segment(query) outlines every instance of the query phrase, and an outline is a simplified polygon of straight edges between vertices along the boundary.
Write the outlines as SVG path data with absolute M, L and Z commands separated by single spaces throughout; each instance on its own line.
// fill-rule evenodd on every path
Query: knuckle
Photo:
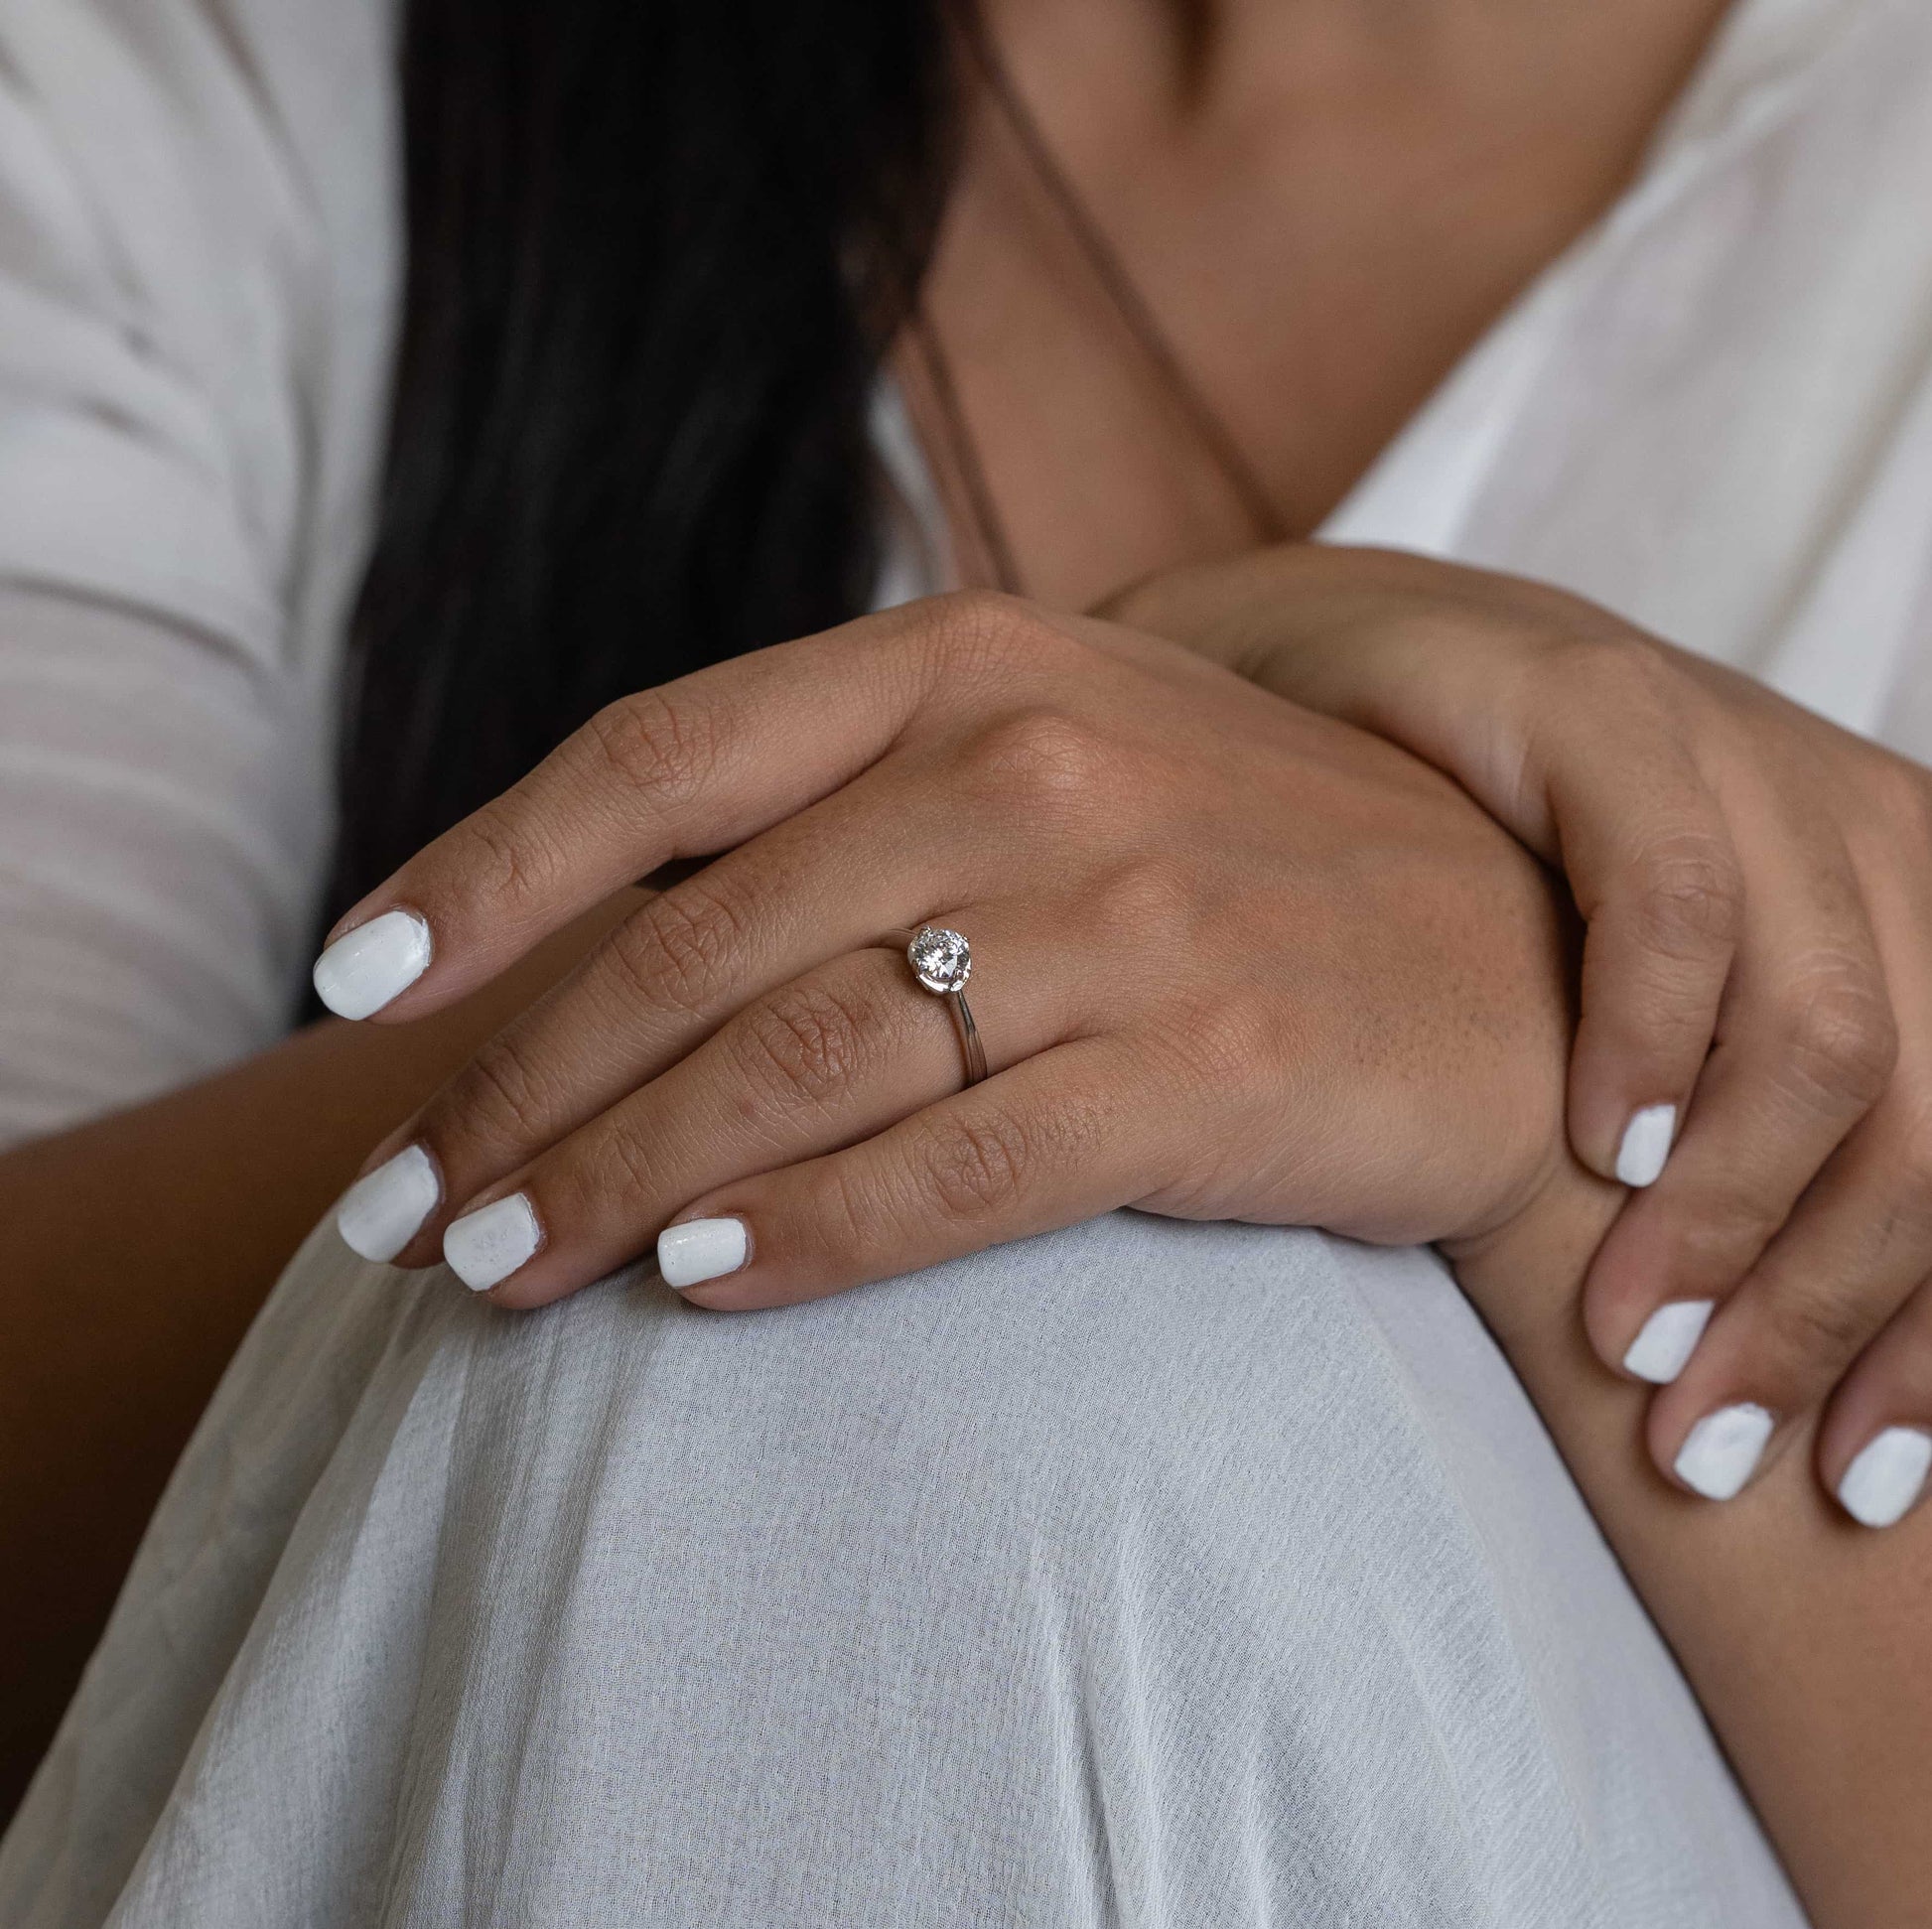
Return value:
M 541 1198 L 546 1218 L 550 1224 L 580 1228 L 610 1226 L 621 1220 L 653 1217 L 662 1206 L 662 1171 L 653 1168 L 653 1146 L 627 1122 L 614 1118 L 578 1134 L 532 1168 L 527 1183 Z
M 974 1223 L 1004 1215 L 1024 1199 L 1031 1181 L 1034 1155 L 1028 1132 L 1020 1122 L 1009 1115 L 989 1110 L 927 1130 L 921 1152 L 929 1196 L 945 1218 L 953 1222 Z
M 650 1199 L 661 1182 L 661 1173 L 653 1163 L 653 1149 L 634 1131 L 619 1122 L 598 1133 L 588 1158 L 570 1163 L 568 1184 L 578 1194 L 584 1216 L 589 1217 L 601 1206 L 607 1211 L 613 1202 Z
M 1827 1288 L 1814 1284 L 1802 1292 L 1788 1291 L 1777 1295 L 1765 1309 L 1766 1336 L 1773 1355 L 1793 1384 L 1815 1384 L 1822 1373 L 1832 1375 L 1861 1350 L 1879 1321 L 1867 1300 L 1847 1283 Z
M 1731 1174 L 1707 1180 L 1694 1196 L 1681 1200 L 1674 1231 L 1676 1269 L 1702 1282 L 1730 1285 L 1761 1251 L 1784 1223 L 1788 1201 L 1750 1182 L 1748 1177 Z
M 610 955 L 628 992 L 647 1005 L 698 1016 L 706 1012 L 746 946 L 746 923 L 732 891 L 702 874 L 666 892 L 620 925 L 610 938 Z
M 976 788 L 1040 811 L 1053 812 L 1111 790 L 1113 759 L 1105 738 L 1082 720 L 1051 706 L 1035 705 L 1004 714 L 981 729 L 970 743 L 968 758 Z
M 714 769 L 717 754 L 715 733 L 706 710 L 654 688 L 630 694 L 597 712 L 583 728 L 583 740 L 594 766 L 593 779 L 612 779 L 621 787 L 672 803 L 690 796 Z
M 452 829 L 454 868 L 464 878 L 467 891 L 511 913 L 542 900 L 549 893 L 559 870 L 554 848 L 527 822 L 512 825 L 499 798 L 481 807 Z
M 821 1161 L 809 1192 L 809 1209 L 797 1216 L 798 1231 L 811 1243 L 820 1262 L 836 1269 L 850 1262 L 853 1256 L 893 1249 L 903 1236 L 904 1227 L 890 1195 L 873 1183 L 867 1183 L 844 1159 Z
M 1814 964 L 1796 976 L 1786 1002 L 1785 1043 L 1789 1067 L 1808 1087 L 1833 1099 L 1869 1105 L 1884 1088 L 1897 1061 L 1898 1029 L 1877 973 L 1863 961 L 1840 959 Z
M 978 588 L 957 591 L 932 599 L 930 637 L 942 671 L 971 680 L 991 677 L 1002 680 L 1061 659 L 1074 646 L 1068 636 L 1020 598 L 1001 592 Z
M 742 1065 L 759 1092 L 777 1091 L 790 1101 L 821 1109 L 834 1103 L 862 1074 L 872 1023 L 870 1012 L 857 1000 L 826 985 L 787 985 L 748 1008 L 734 1032 Z
M 482 1044 L 462 1078 L 440 1110 L 439 1135 L 447 1149 L 451 1125 L 456 1123 L 471 1136 L 488 1142 L 525 1144 L 544 1136 L 549 1110 L 545 1090 L 531 1058 L 510 1038 L 500 1034 Z
M 1647 948 L 1680 962 L 1702 962 L 1728 956 L 1738 939 L 1742 896 L 1741 874 L 1726 838 L 1713 831 L 1686 832 L 1651 847 L 1639 862 L 1633 905 L 1638 936 Z

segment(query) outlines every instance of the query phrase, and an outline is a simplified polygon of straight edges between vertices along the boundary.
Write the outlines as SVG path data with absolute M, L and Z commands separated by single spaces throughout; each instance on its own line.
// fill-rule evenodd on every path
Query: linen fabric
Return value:
M 1802 1921 L 1682 1682 L 1501 1359 L 1436 1260 L 1277 1229 L 1182 1224 L 1127 1213 L 828 1301 L 743 1318 L 702 1312 L 651 1277 L 624 1276 L 532 1316 L 503 1315 L 439 1273 L 406 1278 L 356 1259 L 323 1226 L 278 1286 L 177 1473 L 72 1711 L 0 1857 L 0 1919 L 12 1929 L 875 1929 L 938 1925 L 1290 1925 L 1317 1929 L 1794 1929 Z
M 522 1319 L 349 1258 L 323 1227 L 285 1275 L 182 1463 L 62 1734 L 0 1853 L 0 1920 L 10 1925 L 1000 1922 L 1769 1925 L 1800 1919 L 1737 1791 L 1516 1384 L 1437 1262 L 1295 1233 L 1118 1217 L 817 1307 L 723 1320 L 630 1280 Z M 22 1138 L 142 1096 L 267 1042 L 292 1009 L 329 831 L 328 766 L 344 615 L 366 545 L 396 285 L 392 16 L 373 0 L 13 0 L 0 21 L 0 1133 Z M 1485 337 L 1322 531 L 1525 571 L 1577 588 L 1913 755 L 1932 752 L 1932 14 L 1913 0 L 1741 0 L 1625 196 Z M 931 587 L 942 545 L 903 420 L 882 393 L 879 443 L 904 511 L 882 602 Z

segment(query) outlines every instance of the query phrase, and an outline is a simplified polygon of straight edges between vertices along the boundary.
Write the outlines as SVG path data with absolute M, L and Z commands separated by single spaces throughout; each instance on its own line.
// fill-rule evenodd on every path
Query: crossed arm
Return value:
M 1131 630 L 970 598 L 922 606 L 728 665 L 609 712 L 505 798 L 416 859 L 346 919 L 332 984 L 355 987 L 376 1025 L 330 1028 L 212 1086 L 0 1163 L 19 1203 L 199 1141 L 236 1161 L 176 1239 L 183 1291 L 221 1273 L 221 1244 L 259 1217 L 264 1255 L 345 1177 L 345 1146 L 489 1041 L 366 1163 L 411 1178 L 362 1220 L 404 1264 L 434 1261 L 453 1224 L 517 1199 L 489 1239 L 452 1247 L 499 1305 L 535 1305 L 588 1282 L 670 1226 L 736 1224 L 739 1263 L 688 1285 L 698 1303 L 743 1309 L 833 1290 L 1111 1206 L 1326 1225 L 1370 1239 L 1443 1241 L 1512 1357 L 1720 1727 L 1820 1922 L 1899 1923 L 1931 1880 L 1910 1800 L 1932 1766 L 1932 1670 L 1915 1616 L 1932 1576 L 1923 1512 L 1884 1536 L 1855 1527 L 1813 1474 L 1817 1402 L 1842 1368 L 1808 1354 L 1751 1491 L 1716 1510 L 1658 1472 L 1693 1414 L 1607 1367 L 1646 1318 L 1641 1294 L 1578 1321 L 1578 1289 L 1625 1194 L 1587 1170 L 1616 1164 L 1616 1114 L 1647 1092 L 1567 1074 L 1575 913 L 1545 866 L 1441 770 L 1310 706 L 1264 701 L 1225 669 Z M 957 1044 L 877 935 L 930 918 L 968 931 L 995 1077 L 959 1094 Z M 97 1281 L 104 1313 L 118 1289 L 87 1248 L 117 1238 L 111 1201 L 85 1236 L 44 1213 L 45 1388 L 85 1386 L 88 1361 L 54 1280 Z M 286 1110 L 300 1092 L 315 1119 L 305 1192 L 237 1122 Z M 1188 640 L 1276 678 L 1230 599 Z M 725 854 L 653 899 L 611 895 L 667 860 Z M 1778 1355 L 1740 1321 L 1738 1347 L 1679 1381 Z M 302 1198 L 288 1228 L 262 1200 L 236 1210 L 236 1173 L 254 1171 L 265 1200 Z M 144 1295 L 168 1263 L 168 1234 L 144 1248 Z

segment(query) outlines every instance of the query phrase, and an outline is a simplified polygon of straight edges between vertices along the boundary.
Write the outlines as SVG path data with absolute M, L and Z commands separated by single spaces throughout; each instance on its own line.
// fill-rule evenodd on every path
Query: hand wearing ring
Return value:
M 725 852 L 627 916 L 556 992 L 511 1025 L 370 1161 L 372 1249 L 417 1266 L 440 1256 L 501 1306 L 543 1305 L 657 1246 L 664 1276 L 712 1308 L 753 1308 L 811 1298 L 1131 1203 L 1168 1214 L 1323 1224 L 1366 1237 L 1415 1241 L 1495 1227 L 1532 1197 L 1560 1160 L 1566 1028 L 1559 906 L 1543 870 L 1449 781 L 1383 742 L 1278 702 L 1177 648 L 1094 620 L 1048 618 L 1005 598 L 936 598 L 711 668 L 607 710 L 508 793 L 426 849 L 345 920 L 345 931 L 397 912 L 427 964 L 379 1016 L 403 1020 L 460 998 L 568 916 L 675 857 Z M 934 967 L 961 931 L 984 958 L 966 1012 L 943 970 L 926 976 L 991 1046 L 984 1079 L 880 934 L 897 928 Z

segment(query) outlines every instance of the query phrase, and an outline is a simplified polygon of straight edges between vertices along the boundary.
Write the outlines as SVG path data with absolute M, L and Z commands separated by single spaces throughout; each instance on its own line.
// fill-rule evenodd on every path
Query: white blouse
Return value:
M 0 16 L 0 1144 L 132 1102 L 262 1046 L 286 1027 L 301 982 L 332 826 L 331 768 L 345 619 L 367 548 L 396 305 L 399 238 L 391 0 L 10 0 Z M 1542 577 L 1595 597 L 1672 639 L 1746 669 L 1849 726 L 1932 758 L 1932 9 L 1921 0 L 1740 0 L 1629 191 L 1484 338 L 1326 524 L 1324 538 L 1409 547 Z M 932 580 L 903 544 L 879 592 L 889 602 Z M 909 446 L 887 414 L 882 437 L 908 495 L 923 496 Z

